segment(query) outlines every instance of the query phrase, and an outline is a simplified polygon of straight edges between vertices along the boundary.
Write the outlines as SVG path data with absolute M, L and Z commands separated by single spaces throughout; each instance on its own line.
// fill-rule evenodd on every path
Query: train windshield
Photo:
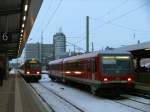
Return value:
M 28 63 L 27 68 L 31 69 L 40 68 L 40 65 L 36 63 L 34 64 L 29 64 Z
M 103 72 L 107 74 L 119 74 L 130 73 L 131 71 L 131 67 L 130 64 L 131 66 L 130 62 L 131 64 L 130 57 L 128 56 L 103 56 L 102 59 Z

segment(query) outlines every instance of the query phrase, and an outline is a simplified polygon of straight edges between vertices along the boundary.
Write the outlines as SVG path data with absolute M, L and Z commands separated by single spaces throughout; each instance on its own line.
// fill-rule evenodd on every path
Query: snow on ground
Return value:
M 38 81 L 41 82 L 47 82 L 51 81 L 51 80 L 48 75 L 49 74 L 42 74 L 42 76 L 40 80 Z
M 80 111 L 70 105 L 71 104 L 66 103 L 66 102 L 55 95 L 47 90 L 48 89 L 43 88 L 41 85 L 34 83 L 32 85 L 35 89 L 36 87 L 36 89 L 41 96 L 47 101 L 49 105 L 51 105 L 52 108 L 57 112 L 80 112 Z
M 14 69 L 11 69 L 9 73 L 10 75 L 14 75 L 17 74 L 17 70 L 13 68 Z
M 66 99 L 70 101 L 74 104 L 78 106 L 78 107 L 83 109 L 84 110 L 88 110 L 90 112 L 139 112 L 141 111 L 125 106 L 115 102 L 108 99 L 97 97 L 92 95 L 88 93 L 74 88 L 68 87 L 64 85 L 60 84 L 50 81 L 49 83 L 44 83 L 44 82 L 41 84 L 53 90 Z M 51 100 L 49 100 L 51 103 L 55 101 L 55 99 Z M 46 98 L 48 98 L 52 97 L 50 96 L 48 97 Z M 44 93 L 42 94 L 46 94 L 48 93 Z

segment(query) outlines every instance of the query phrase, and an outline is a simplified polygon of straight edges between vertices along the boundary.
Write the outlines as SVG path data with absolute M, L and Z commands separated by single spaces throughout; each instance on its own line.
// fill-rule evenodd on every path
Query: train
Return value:
M 41 64 L 38 60 L 33 58 L 33 59 L 26 60 L 20 67 L 20 70 L 19 71 L 23 77 L 26 81 L 30 81 L 34 80 L 39 81 L 37 80 L 41 79 Z
M 68 57 L 67 58 L 59 59 L 52 61 L 48 62 L 47 69 L 49 73 L 49 77 L 53 80 L 55 79 L 60 80 L 63 82 L 69 81 L 89 86 L 92 93 L 95 94 L 96 91 L 103 89 L 107 89 L 122 88 L 134 88 L 135 81 L 135 77 L 133 67 L 132 57 L 131 53 L 127 52 L 120 52 L 106 51 L 102 51 L 100 52 L 96 52 L 88 53 L 80 55 Z

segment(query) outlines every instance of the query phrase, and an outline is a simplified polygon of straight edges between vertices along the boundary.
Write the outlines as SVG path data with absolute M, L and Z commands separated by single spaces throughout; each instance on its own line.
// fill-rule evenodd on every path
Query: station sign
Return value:
M 12 33 L 8 32 L 0 32 L 0 43 L 8 43 L 12 41 Z

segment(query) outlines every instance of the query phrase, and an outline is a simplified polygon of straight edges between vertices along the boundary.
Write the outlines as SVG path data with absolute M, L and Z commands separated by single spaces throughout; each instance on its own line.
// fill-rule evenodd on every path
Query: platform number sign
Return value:
M 0 35 L 0 42 L 2 43 L 6 43 L 11 42 L 11 33 L 9 32 L 1 32 Z
M 8 41 L 8 33 L 6 32 L 5 31 L 2 35 L 2 40 L 4 41 Z

